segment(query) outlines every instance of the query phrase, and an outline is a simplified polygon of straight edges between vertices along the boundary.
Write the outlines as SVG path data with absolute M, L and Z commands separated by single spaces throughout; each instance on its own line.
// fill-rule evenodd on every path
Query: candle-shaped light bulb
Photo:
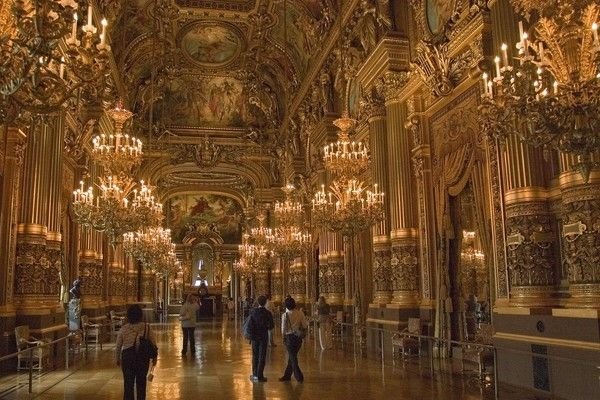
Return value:
M 59 75 L 60 79 L 63 79 L 64 77 L 65 69 L 65 65 L 64 61 L 65 61 L 64 57 L 61 57 L 61 60 L 59 68 Z
M 108 24 L 108 21 L 104 17 L 101 21 L 102 29 L 100 37 L 101 41 L 100 44 L 103 46 L 105 44 L 106 36 L 106 28 Z
M 558 82 L 556 81 L 554 81 L 553 86 L 553 91 L 555 95 L 558 94 Z
M 503 67 L 508 67 L 508 56 L 507 52 L 508 46 L 506 43 L 501 44 L 502 58 Z
M 597 46 L 600 44 L 598 33 L 598 30 L 599 26 L 595 21 L 592 25 L 592 29 L 594 41 L 594 45 Z
M 71 40 L 75 41 L 76 39 L 76 33 L 78 21 L 78 15 L 79 14 L 75 13 L 73 15 L 73 22 L 71 36 Z
M 484 94 L 487 95 L 488 85 L 488 74 L 484 72 L 482 75 L 482 77 L 484 85 Z
M 90 27 L 92 26 L 92 6 L 90 5 L 88 5 L 87 16 L 87 26 Z
M 496 56 L 494 59 L 496 72 L 496 77 L 499 78 L 501 77 L 500 66 L 500 57 Z
M 542 42 L 539 42 L 538 47 L 538 51 L 540 59 L 540 61 L 543 65 L 544 61 L 544 47 Z

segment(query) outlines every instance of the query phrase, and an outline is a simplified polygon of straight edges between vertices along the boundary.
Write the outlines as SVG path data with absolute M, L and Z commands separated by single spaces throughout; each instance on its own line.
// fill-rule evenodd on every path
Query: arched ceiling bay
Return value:
M 97 0 L 102 12 L 109 18 L 112 49 L 124 92 L 125 102 L 134 113 L 134 131 L 144 140 L 147 151 L 140 175 L 160 187 L 162 192 L 172 195 L 183 190 L 188 191 L 234 194 L 247 200 L 257 192 L 279 187 L 284 183 L 282 163 L 287 154 L 285 148 L 287 138 L 281 134 L 289 103 L 300 87 L 314 58 L 320 50 L 317 43 L 331 32 L 338 0 Z

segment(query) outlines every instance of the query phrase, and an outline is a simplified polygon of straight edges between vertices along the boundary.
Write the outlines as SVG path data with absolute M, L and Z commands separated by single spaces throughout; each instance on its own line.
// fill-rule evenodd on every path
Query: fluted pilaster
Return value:
M 291 296 L 295 299 L 297 303 L 306 303 L 306 267 L 301 257 L 295 259 L 290 269 L 289 280 L 289 291 Z
M 25 147 L 25 134 L 18 129 L 10 128 L 5 131 L 8 136 L 6 140 L 6 152 L 2 154 L 2 179 L 0 187 L 0 204 L 1 208 L 0 217 L 0 246 L 3 250 L 0 254 L 0 265 L 4 266 L 0 271 L 0 314 L 12 313 L 14 308 L 13 304 L 16 239 L 17 233 L 14 228 L 17 223 L 17 212 L 20 202 L 19 196 L 20 176 Z
M 425 182 L 422 175 L 417 174 L 419 181 L 415 180 L 412 157 L 413 139 L 411 138 L 412 132 L 405 126 L 408 115 L 406 105 L 400 100 L 399 94 L 409 80 L 409 74 L 405 72 L 391 73 L 386 74 L 382 82 L 384 92 L 386 96 L 387 130 L 388 143 L 387 150 L 387 156 L 389 163 L 389 179 L 388 200 L 391 206 L 390 213 L 390 220 L 391 228 L 390 281 L 393 291 L 392 303 L 405 307 L 416 307 L 419 302 L 419 237 L 418 233 L 419 221 L 418 216 L 421 211 L 425 217 Z M 423 265 L 429 267 L 425 254 Z M 416 156 L 423 157 L 419 151 Z M 421 145 L 420 141 L 414 146 Z M 425 272 L 428 276 L 430 271 Z M 424 219 L 423 224 L 427 223 Z

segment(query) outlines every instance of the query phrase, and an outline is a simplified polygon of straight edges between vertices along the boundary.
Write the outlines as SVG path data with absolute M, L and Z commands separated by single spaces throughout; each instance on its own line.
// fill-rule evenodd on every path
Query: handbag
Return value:
M 292 336 L 293 334 L 296 338 L 300 339 L 304 339 L 306 336 L 306 328 L 300 324 L 298 328 L 292 329 L 291 322 L 289 319 L 288 313 L 285 313 L 285 315 L 286 321 L 289 326 L 290 330 L 292 330 Z
M 136 348 L 136 352 L 139 358 L 145 360 L 156 359 L 158 354 L 158 349 L 156 345 L 147 337 L 148 329 L 148 325 L 146 322 L 144 330 L 144 335 L 139 338 L 138 344 Z

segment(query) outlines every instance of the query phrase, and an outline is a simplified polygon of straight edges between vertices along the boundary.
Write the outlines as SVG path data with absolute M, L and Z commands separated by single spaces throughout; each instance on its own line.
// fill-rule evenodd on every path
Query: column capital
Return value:
M 411 71 L 388 71 L 377 81 L 376 85 L 385 98 L 386 103 L 399 102 L 402 94 L 411 77 Z
M 362 86 L 367 88 L 372 86 L 378 78 L 382 77 L 387 71 L 407 71 L 410 65 L 409 58 L 410 53 L 408 38 L 397 32 L 389 32 L 381 40 L 357 73 L 358 79 Z
M 385 100 L 381 92 L 375 88 L 370 89 L 372 90 L 368 90 L 361 100 L 360 105 L 361 114 L 365 117 L 368 122 L 371 122 L 372 119 L 379 118 L 384 118 L 386 115 Z

